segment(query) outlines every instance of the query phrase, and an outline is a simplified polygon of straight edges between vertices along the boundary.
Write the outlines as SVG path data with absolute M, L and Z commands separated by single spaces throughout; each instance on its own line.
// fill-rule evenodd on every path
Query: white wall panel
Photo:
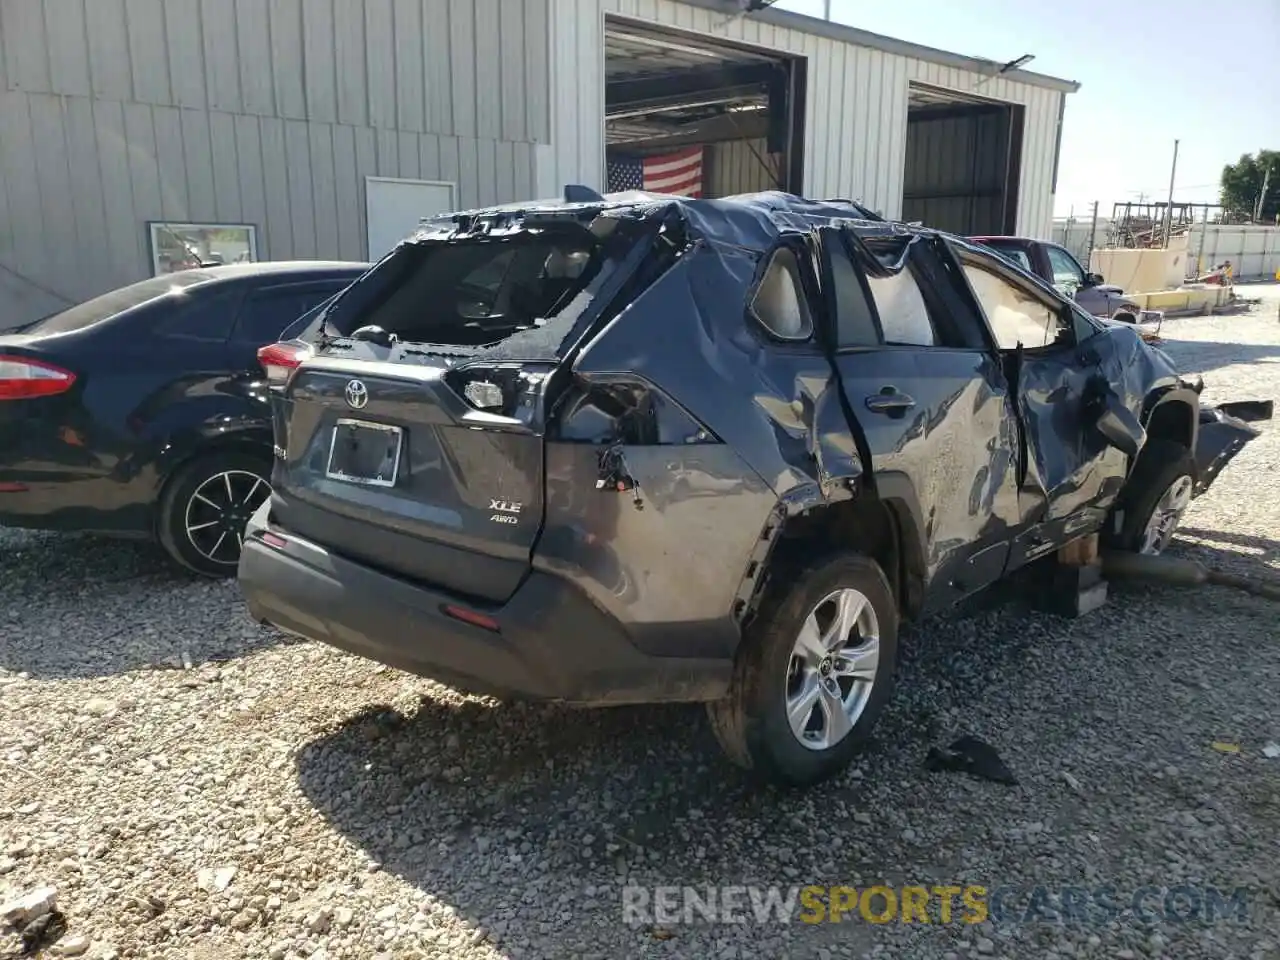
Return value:
M 259 255 L 277 259 L 314 256 L 358 259 L 365 256 L 365 176 L 381 175 L 456 181 L 459 202 L 469 206 L 522 199 L 534 191 L 534 147 L 550 141 L 549 0 L 0 0 L 0 275 L 0 314 L 83 298 L 150 273 L 146 221 L 162 219 L 252 223 L 258 228 Z M 599 111 L 599 95 L 587 105 Z
M 1052 206 L 1052 178 L 1060 91 L 1014 79 L 982 76 L 976 71 L 833 39 L 810 31 L 764 22 L 754 16 L 737 17 L 675 0 L 551 0 L 551 145 L 537 153 L 539 193 L 555 192 L 567 181 L 602 187 L 604 161 L 603 106 L 604 69 L 600 34 L 606 13 L 687 30 L 726 40 L 761 46 L 783 54 L 808 57 L 804 178 L 803 191 L 810 196 L 854 198 L 892 218 L 901 214 L 908 85 L 911 80 L 1026 106 L 1018 217 L 1019 231 L 1042 237 L 1049 231 Z

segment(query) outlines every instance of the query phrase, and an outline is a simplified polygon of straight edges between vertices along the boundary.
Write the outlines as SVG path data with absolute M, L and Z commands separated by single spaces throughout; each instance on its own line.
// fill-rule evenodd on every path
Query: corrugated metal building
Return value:
M 857 198 L 888 215 L 922 219 L 951 229 L 1000 228 L 1045 236 L 1049 232 L 1062 109 L 1073 84 L 898 41 L 772 9 L 741 16 L 731 0 L 0 0 L 0 329 L 161 270 L 180 267 L 184 250 L 215 259 L 362 258 L 378 255 L 418 217 L 447 209 L 558 194 L 569 181 L 605 189 L 607 157 L 657 154 L 682 142 L 703 145 L 703 192 L 712 196 L 779 186 L 812 196 Z

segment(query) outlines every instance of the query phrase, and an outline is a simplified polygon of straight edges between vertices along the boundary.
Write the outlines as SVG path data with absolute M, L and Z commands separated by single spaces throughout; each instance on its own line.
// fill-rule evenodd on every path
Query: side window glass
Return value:
M 1023 269 L 1031 272 L 1031 263 L 1028 255 L 1024 250 L 1012 248 L 994 248 L 998 253 L 1011 261 Z
M 172 299 L 171 306 L 164 307 L 165 312 L 152 330 L 160 337 L 207 342 L 224 343 L 230 336 L 237 306 L 242 295 L 241 290 L 228 290 L 214 294 L 195 292 L 178 295 Z
M 276 342 L 284 329 L 321 302 L 331 296 L 341 288 L 340 284 L 309 285 L 303 287 L 267 289 L 255 292 L 246 299 L 237 322 L 234 339 L 238 342 L 260 345 Z
M 828 241 L 827 246 L 830 258 L 836 314 L 836 342 L 838 348 L 877 346 L 881 343 L 873 314 L 855 267 L 841 243 Z
M 809 339 L 814 331 L 813 322 L 801 279 L 800 267 L 793 252 L 786 248 L 780 248 L 773 255 L 751 303 L 750 310 L 770 334 L 782 340 L 801 341 Z
M 1002 350 L 1016 349 L 1019 345 L 1029 349 L 1047 346 L 1056 342 L 1066 329 L 1057 313 L 1029 294 L 1009 283 L 994 272 L 972 264 L 964 264 L 964 272 L 985 314 L 998 346 Z
M 1072 295 L 1082 286 L 1083 280 L 1082 270 L 1072 257 L 1064 250 L 1055 246 L 1047 246 L 1046 251 L 1049 259 L 1052 272 L 1054 285 L 1068 295 Z
M 868 276 L 869 286 L 878 311 L 885 342 L 890 344 L 932 346 L 937 344 L 937 337 L 925 302 L 917 282 L 909 268 L 904 268 L 895 275 L 882 278 Z

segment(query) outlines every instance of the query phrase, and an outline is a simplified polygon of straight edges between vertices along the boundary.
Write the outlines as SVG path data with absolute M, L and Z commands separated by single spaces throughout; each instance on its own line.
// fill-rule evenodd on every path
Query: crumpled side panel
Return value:
M 789 348 L 767 343 L 753 329 L 744 307 L 757 270 L 759 255 L 734 246 L 697 242 L 672 268 L 586 346 L 574 369 L 584 374 L 634 371 L 656 384 L 730 445 L 780 495 L 804 486 L 812 487 L 816 498 L 837 494 L 863 472 L 839 398 L 839 388 L 826 358 L 813 348 Z
M 1149 398 L 1180 383 L 1176 368 L 1165 353 L 1143 342 L 1131 326 L 1112 326 L 1083 343 L 1080 350 L 1026 360 L 1020 372 L 1019 397 L 1027 432 L 1029 461 L 1023 489 L 1028 496 L 1045 498 L 1045 512 L 1037 518 L 1030 507 L 1024 514 L 1038 520 L 1060 520 L 1088 506 L 1106 509 L 1120 493 L 1126 476 L 1125 454 L 1109 446 L 1086 413 L 1085 404 L 1099 378 L 1116 394 L 1124 407 L 1145 422 Z

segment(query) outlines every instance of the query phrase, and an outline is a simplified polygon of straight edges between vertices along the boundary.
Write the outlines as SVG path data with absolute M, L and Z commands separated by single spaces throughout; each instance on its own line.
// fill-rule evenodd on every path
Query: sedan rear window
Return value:
M 23 334 L 57 334 L 77 331 L 158 298 L 182 291 L 211 279 L 205 271 L 191 270 L 152 278 L 114 290 L 37 321 L 23 330 Z
M 1025 250 L 1017 246 L 987 241 L 983 244 L 996 252 L 996 253 L 1030 273 L 1032 269 L 1029 256 Z

